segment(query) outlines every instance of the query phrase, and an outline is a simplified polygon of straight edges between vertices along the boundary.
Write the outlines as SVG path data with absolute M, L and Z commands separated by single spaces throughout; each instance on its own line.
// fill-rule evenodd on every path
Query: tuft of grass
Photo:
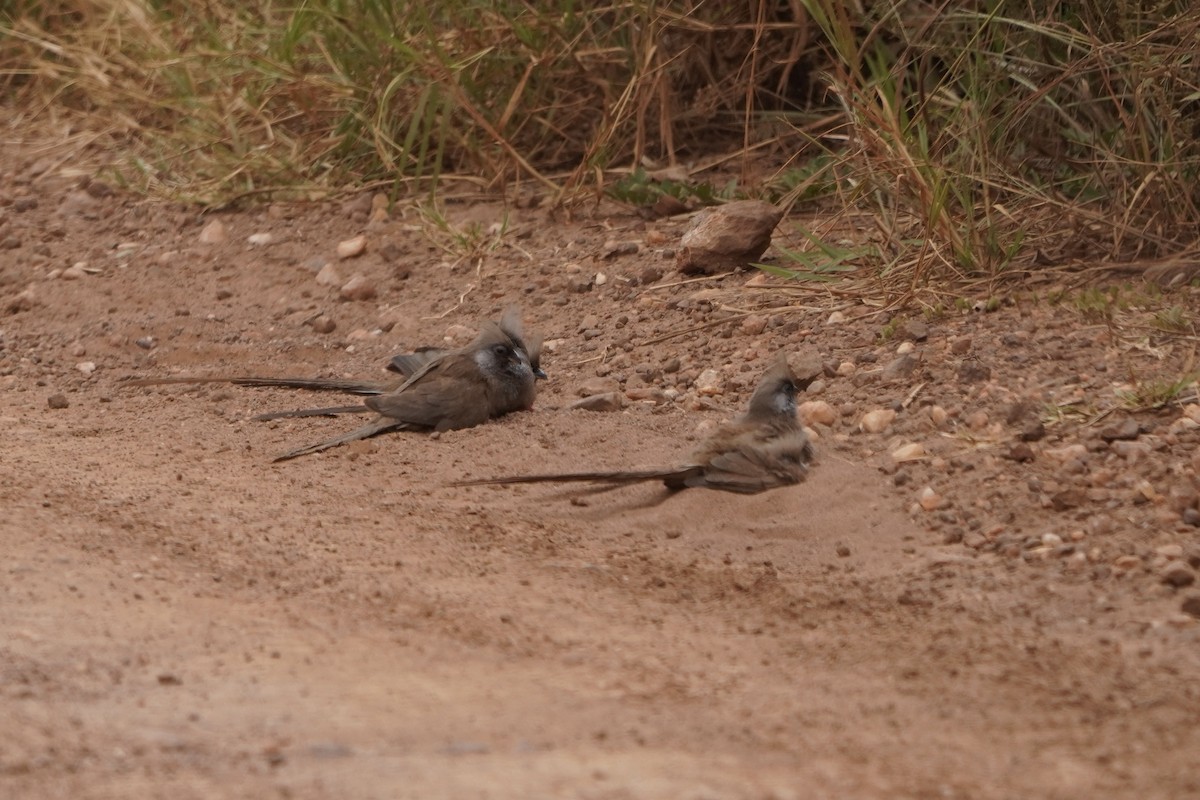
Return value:
M 1197 374 L 1188 374 L 1175 379 L 1156 379 L 1134 382 L 1131 388 L 1116 391 L 1117 397 L 1123 407 L 1132 411 L 1157 410 L 1187 400 L 1194 400 L 1196 396 Z
M 846 207 L 871 209 L 895 262 L 913 265 L 901 276 L 914 288 L 929 279 L 994 280 L 1009 273 L 1030 271 L 1066 252 L 1116 260 L 1170 252 L 1191 241 L 1199 210 L 1200 141 L 1193 121 L 1200 102 L 1193 42 L 1200 28 L 1200 18 L 1186 2 L 1162 2 L 1152 8 L 1128 2 L 1059 8 L 1052 16 L 1021 0 L 989 0 L 983 4 L 930 6 L 894 0 L 864 6 L 832 0 L 800 0 L 821 33 L 826 66 L 823 75 L 837 123 L 811 140 L 839 162 L 854 189 L 840 193 Z

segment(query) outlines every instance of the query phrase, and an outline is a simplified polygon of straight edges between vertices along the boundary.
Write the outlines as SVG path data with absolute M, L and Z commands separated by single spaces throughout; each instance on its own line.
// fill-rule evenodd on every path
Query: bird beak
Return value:
M 540 367 L 533 370 L 533 373 L 536 379 L 546 379 L 548 376 Z

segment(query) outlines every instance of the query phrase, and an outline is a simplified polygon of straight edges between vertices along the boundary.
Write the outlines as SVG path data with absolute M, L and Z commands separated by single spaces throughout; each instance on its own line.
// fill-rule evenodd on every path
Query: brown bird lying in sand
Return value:
M 379 382 L 325 379 L 248 377 L 174 378 L 130 381 L 130 385 L 220 382 L 246 386 L 271 386 L 340 391 L 367 396 L 362 405 L 305 409 L 259 415 L 256 419 L 377 412 L 380 416 L 371 423 L 334 438 L 282 454 L 275 461 L 286 460 L 392 430 L 420 430 L 441 431 L 471 427 L 507 413 L 531 408 L 536 396 L 536 378 L 542 375 L 539 365 L 541 340 L 533 336 L 528 344 L 522 334 L 519 312 L 511 308 L 498 323 L 487 321 L 476 339 L 465 347 L 449 351 L 429 349 L 394 357 L 388 367 L 402 376 L 391 381 Z
M 760 379 L 744 414 L 714 431 L 696 451 L 688 463 L 674 467 L 629 471 L 542 474 L 459 481 L 451 485 L 460 486 L 546 482 L 584 482 L 611 487 L 646 481 L 661 481 L 671 491 L 699 487 L 748 494 L 802 482 L 813 457 L 813 448 L 797 417 L 796 394 L 801 387 L 782 353 Z

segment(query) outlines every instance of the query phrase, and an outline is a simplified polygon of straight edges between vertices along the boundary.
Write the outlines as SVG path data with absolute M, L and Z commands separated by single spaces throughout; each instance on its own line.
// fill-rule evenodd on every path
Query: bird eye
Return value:
M 493 346 L 493 352 L 504 359 L 512 355 L 512 350 L 507 344 L 497 344 Z

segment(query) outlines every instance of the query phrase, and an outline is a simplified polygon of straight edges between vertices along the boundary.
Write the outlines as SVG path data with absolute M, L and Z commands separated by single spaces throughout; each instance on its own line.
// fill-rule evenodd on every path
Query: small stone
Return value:
M 624 397 L 617 391 L 585 397 L 570 404 L 568 409 L 579 409 L 597 412 L 606 412 L 619 411 L 624 405 Z
M 1181 602 L 1181 611 L 1193 617 L 1200 618 L 1200 595 L 1190 595 Z
M 1123 441 L 1128 441 L 1137 439 L 1140 434 L 1140 427 L 1136 420 L 1130 419 L 1126 419 L 1118 423 L 1108 426 L 1101 430 L 1100 434 L 1101 438 L 1108 442 Z
M 927 324 L 922 320 L 916 319 L 912 319 L 906 321 L 901 328 L 901 334 L 906 338 L 913 341 L 924 341 L 928 338 L 929 328 Z
M 360 301 L 372 299 L 376 296 L 376 288 L 373 282 L 361 274 L 355 274 L 339 289 L 339 295 L 343 300 L 352 301 Z
M 1079 488 L 1072 487 L 1058 492 L 1052 495 L 1050 500 L 1052 508 L 1057 511 L 1065 511 L 1077 508 L 1087 503 L 1087 497 L 1085 491 Z
M 835 546 L 835 551 L 838 556 L 843 558 L 851 556 L 851 550 L 849 546 L 845 544 L 839 544 Z
M 927 454 L 926 448 L 920 442 L 913 442 L 901 445 L 890 453 L 890 456 L 894 462 L 901 463 L 923 459 Z
M 65 280 L 77 280 L 85 277 L 87 273 L 84 268 L 84 262 L 79 262 L 65 269 L 60 273 L 60 277 Z
M 1184 509 L 1181 515 L 1181 518 L 1184 523 L 1196 527 L 1200 527 L 1200 511 L 1192 507 Z
M 1086 446 L 1079 444 L 1073 444 L 1058 448 L 1048 449 L 1043 451 L 1046 456 L 1057 461 L 1066 462 L 1085 459 L 1088 452 Z
M 1012 446 L 1004 456 L 1007 459 L 1022 463 L 1033 461 L 1035 457 L 1034 451 L 1028 443 L 1024 442 L 1018 442 Z
M 224 224 L 218 219 L 213 219 L 203 227 L 198 237 L 199 244 L 212 245 L 221 244 L 227 241 L 228 237 Z
M 984 411 L 981 410 L 970 413 L 966 418 L 966 422 L 969 428 L 976 431 L 985 429 L 989 422 L 989 415 Z
M 334 286 L 342 284 L 343 280 L 340 274 L 334 266 L 330 263 L 325 263 L 318 271 L 315 278 L 318 284 L 325 286 Z
M 257 247 L 270 245 L 275 240 L 271 233 L 265 232 L 263 233 L 255 233 L 247 237 L 247 241 L 249 245 Z
M 154 348 L 156 344 L 155 338 L 150 336 L 144 336 L 135 340 L 135 345 L 142 349 L 149 350 Z
M 1018 434 L 1018 438 L 1023 442 L 1034 442 L 1039 441 L 1045 437 L 1046 431 L 1044 423 L 1040 421 L 1036 421 L 1026 427 Z
M 64 394 L 59 393 L 49 396 L 47 402 L 50 409 L 65 409 L 69 407 L 69 403 L 67 398 Z
M 94 373 L 97 367 L 96 362 L 88 361 L 77 363 L 75 368 L 80 372 L 86 375 L 90 375 Z
M 643 285 L 647 285 L 652 284 L 658 281 L 662 278 L 663 274 L 662 270 L 655 267 L 644 267 L 639 273 L 638 280 Z
M 593 282 L 595 286 L 601 286 L 605 285 L 608 281 L 608 277 L 605 273 L 601 272 L 597 272 L 593 278 Z
M 712 368 L 703 370 L 695 380 L 695 388 L 700 395 L 707 396 L 716 396 L 724 393 L 724 383 L 719 372 Z
M 839 416 L 833 405 L 825 401 L 807 401 L 801 404 L 798 410 L 800 418 L 808 425 L 817 424 L 832 426 Z
M 334 319 L 326 315 L 321 315 L 312 321 L 312 328 L 316 333 L 325 334 L 332 333 L 336 328 L 336 323 Z
M 885 366 L 882 371 L 882 377 L 885 381 L 889 381 L 903 379 L 909 377 L 913 372 L 919 363 L 919 359 L 910 352 L 899 355 Z
M 1167 564 L 1160 573 L 1160 579 L 1162 583 L 1178 588 L 1186 587 L 1192 585 L 1195 581 L 1195 572 L 1188 566 L 1181 562 L 1174 561 Z
M 864 414 L 860 421 L 859 426 L 861 430 L 867 433 L 880 433 L 887 429 L 896 418 L 896 412 L 892 409 L 875 409 Z
M 1184 552 L 1182 545 L 1176 544 L 1169 544 L 1159 546 L 1155 548 L 1155 553 L 1164 558 L 1170 560 L 1177 560 L 1182 559 Z
M 958 380 L 963 383 L 979 383 L 989 380 L 991 376 L 991 369 L 985 365 L 973 359 L 971 360 L 965 360 L 960 366 L 957 373 Z
M 853 361 L 843 361 L 838 366 L 836 370 L 836 375 L 843 377 L 849 377 L 855 374 L 857 368 Z
M 937 405 L 929 407 L 929 416 L 931 421 L 935 426 L 940 427 L 945 424 L 949 417 L 949 415 L 945 408 Z
M 1138 557 L 1133 555 L 1123 555 L 1118 557 L 1114 560 L 1112 565 L 1114 569 L 1125 572 L 1131 571 L 1140 568 L 1142 564 L 1142 560 Z
M 923 488 L 919 494 L 917 502 L 924 511 L 930 512 L 935 510 L 943 505 L 945 499 L 929 486 Z
M 588 379 L 581 383 L 577 389 L 578 396 L 585 397 L 619 392 L 621 387 L 619 382 L 615 379 L 610 377 L 598 377 Z
M 606 260 L 613 259 L 620 256 L 631 255 L 638 253 L 640 249 L 640 244 L 636 241 L 628 241 L 608 240 L 603 245 L 598 255 L 599 259 Z
M 365 235 L 360 235 L 350 239 L 339 242 L 336 248 L 337 257 L 342 260 L 359 257 L 365 252 L 367 240 Z
M 950 345 L 950 350 L 952 354 L 961 356 L 966 354 L 971 350 L 973 342 L 971 337 L 967 336 L 963 336 L 954 339 Z
M 847 316 L 841 311 L 833 311 L 826 320 L 826 324 L 831 326 L 841 324 L 846 322 Z
M 8 299 L 5 303 L 5 308 L 8 313 L 15 313 L 32 309 L 38 302 L 36 296 L 31 288 L 27 288 Z
M 765 330 L 767 323 L 766 318 L 760 315 L 750 315 L 743 320 L 740 327 L 743 334 L 751 336 L 756 336 L 762 334 Z

